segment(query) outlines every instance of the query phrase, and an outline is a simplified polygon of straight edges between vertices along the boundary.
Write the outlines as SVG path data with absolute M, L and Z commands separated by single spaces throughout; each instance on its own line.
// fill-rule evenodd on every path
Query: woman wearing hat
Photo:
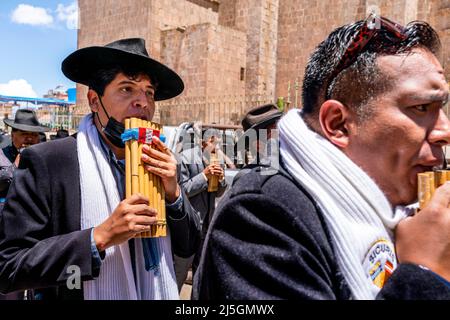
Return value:
M 156 221 L 154 209 L 149 206 L 148 199 L 140 194 L 124 198 L 124 144 L 121 139 L 124 118 L 136 117 L 151 121 L 155 110 L 155 101 L 172 98 L 180 94 L 184 87 L 181 78 L 172 70 L 148 56 L 143 39 L 123 39 L 101 47 L 96 46 L 80 49 L 68 56 L 62 63 L 62 71 L 70 80 L 89 86 L 88 99 L 92 112 L 81 121 L 77 135 L 59 139 L 25 150 L 16 180 L 9 194 L 0 225 L 0 291 L 6 292 L 26 288 L 47 288 L 47 296 L 63 298 L 114 300 L 143 299 L 178 299 L 178 293 L 173 267 L 172 254 L 188 257 L 194 252 L 199 236 L 199 219 L 177 182 L 177 161 L 160 139 L 154 139 L 157 150 L 145 150 L 144 162 L 148 171 L 160 176 L 165 189 L 168 227 L 171 236 L 153 239 L 134 239 L 135 235 L 150 228 Z

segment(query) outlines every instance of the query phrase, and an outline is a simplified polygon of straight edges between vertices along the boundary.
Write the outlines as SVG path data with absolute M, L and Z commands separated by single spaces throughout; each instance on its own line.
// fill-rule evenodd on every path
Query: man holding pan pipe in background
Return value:
M 202 130 L 197 122 L 194 126 L 194 139 L 197 143 L 191 148 L 182 151 L 180 156 L 181 160 L 181 175 L 180 184 L 185 191 L 193 207 L 200 213 L 202 228 L 201 237 L 201 241 L 195 254 L 188 258 L 183 258 L 175 256 L 175 269 L 177 278 L 177 282 L 180 290 L 187 276 L 189 268 L 192 266 L 192 272 L 195 273 L 200 259 L 202 245 L 211 219 L 214 213 L 216 205 L 216 198 L 222 196 L 228 186 L 225 180 L 225 173 L 220 163 L 216 163 L 212 160 L 217 159 L 218 142 L 220 144 L 220 132 L 212 128 Z M 213 179 L 217 180 L 215 186 L 212 185 Z
M 443 109 L 449 98 L 449 88 L 439 61 L 440 41 L 436 32 L 425 22 L 415 21 L 404 27 L 371 13 L 368 19 L 337 28 L 316 48 L 307 65 L 303 85 L 303 109 L 290 110 L 278 123 L 280 142 L 280 168 L 276 175 L 263 175 L 265 168 L 257 168 L 242 177 L 234 184 L 227 199 L 223 199 L 210 226 L 197 275 L 194 279 L 193 297 L 200 299 L 450 299 L 450 182 L 437 189 L 428 205 L 416 214 L 406 206 L 417 201 L 417 174 L 443 164 L 442 147 L 450 142 L 450 122 Z
M 176 159 L 160 139 L 153 137 L 152 146 L 144 145 L 142 158 L 147 171 L 160 177 L 165 191 L 168 232 L 170 236 L 148 239 L 134 239 L 137 235 L 150 230 L 156 222 L 155 209 L 145 195 L 135 194 L 125 198 L 124 145 L 122 138 L 125 119 L 136 118 L 150 121 L 154 114 L 156 101 L 175 97 L 183 91 L 183 82 L 175 72 L 149 57 L 143 39 L 122 39 L 101 47 L 81 48 L 70 55 L 62 62 L 62 71 L 71 80 L 89 86 L 88 99 L 92 112 L 83 119 L 76 135 L 31 147 L 24 152 L 0 222 L 0 291 L 7 292 L 19 289 L 36 289 L 34 294 L 40 298 L 117 300 L 140 299 L 179 299 L 173 267 L 172 253 L 187 257 L 194 253 L 199 239 L 199 218 L 177 182 L 178 172 Z

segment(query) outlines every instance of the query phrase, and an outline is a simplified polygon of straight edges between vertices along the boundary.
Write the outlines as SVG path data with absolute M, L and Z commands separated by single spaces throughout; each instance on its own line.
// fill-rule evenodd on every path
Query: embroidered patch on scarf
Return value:
M 394 247 L 391 241 L 385 239 L 381 239 L 376 241 L 369 250 L 364 260 L 363 265 L 365 271 L 368 277 L 376 287 L 382 288 L 393 272 L 397 266 L 397 261 Z

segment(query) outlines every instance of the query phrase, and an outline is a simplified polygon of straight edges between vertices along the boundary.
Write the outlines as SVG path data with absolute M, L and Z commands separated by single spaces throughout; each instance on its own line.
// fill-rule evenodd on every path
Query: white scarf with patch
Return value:
M 106 252 L 106 256 L 102 263 L 99 277 L 94 280 L 83 282 L 84 298 L 88 300 L 133 300 L 178 299 L 179 295 L 174 273 L 171 248 L 169 236 L 158 239 L 157 244 L 160 259 L 160 263 L 157 272 L 145 270 L 142 243 L 139 239 L 135 239 L 136 281 L 134 279 L 128 242 L 108 248 Z M 85 116 L 80 124 L 77 139 L 77 150 L 79 162 L 80 174 L 81 202 L 81 230 L 94 227 L 105 221 L 121 201 L 119 193 L 109 162 L 102 150 L 99 134 L 93 122 L 92 114 Z
M 288 112 L 279 122 L 279 129 L 281 157 L 288 171 L 308 192 L 316 202 L 323 213 L 333 241 L 338 264 L 355 299 L 374 299 L 384 281 L 378 277 L 385 276 L 385 272 L 392 272 L 397 263 L 393 243 L 393 232 L 396 226 L 407 214 L 405 207 L 399 207 L 394 210 L 383 193 L 370 177 L 341 151 L 326 139 L 309 129 L 303 120 L 297 108 Z

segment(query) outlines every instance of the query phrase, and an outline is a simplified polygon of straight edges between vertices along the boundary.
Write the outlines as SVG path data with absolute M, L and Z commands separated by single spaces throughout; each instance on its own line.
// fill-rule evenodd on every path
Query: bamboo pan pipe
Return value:
M 427 205 L 436 189 L 447 181 L 450 181 L 450 170 L 439 170 L 435 171 L 431 171 L 420 173 L 418 175 L 418 191 L 419 209 L 423 209 Z
M 125 153 L 126 198 L 134 194 L 140 193 L 148 197 L 150 207 L 156 208 L 157 214 L 157 223 L 151 226 L 150 231 L 143 232 L 137 235 L 138 238 L 161 237 L 166 236 L 166 219 L 165 194 L 162 182 L 160 177 L 145 170 L 145 164 L 141 159 L 144 142 L 132 139 L 126 142 Z M 161 125 L 148 121 L 135 118 L 125 119 L 125 129 L 146 128 L 157 130 L 161 133 Z M 152 144 L 149 148 L 155 148 Z
M 212 176 L 211 176 L 208 182 L 208 192 L 213 192 L 218 191 L 218 186 L 219 180 L 218 182 L 219 177 L 215 175 L 214 175 Z M 215 153 L 211 153 L 210 159 L 210 163 L 213 164 L 219 164 L 218 158 L 216 153 L 214 152 Z

